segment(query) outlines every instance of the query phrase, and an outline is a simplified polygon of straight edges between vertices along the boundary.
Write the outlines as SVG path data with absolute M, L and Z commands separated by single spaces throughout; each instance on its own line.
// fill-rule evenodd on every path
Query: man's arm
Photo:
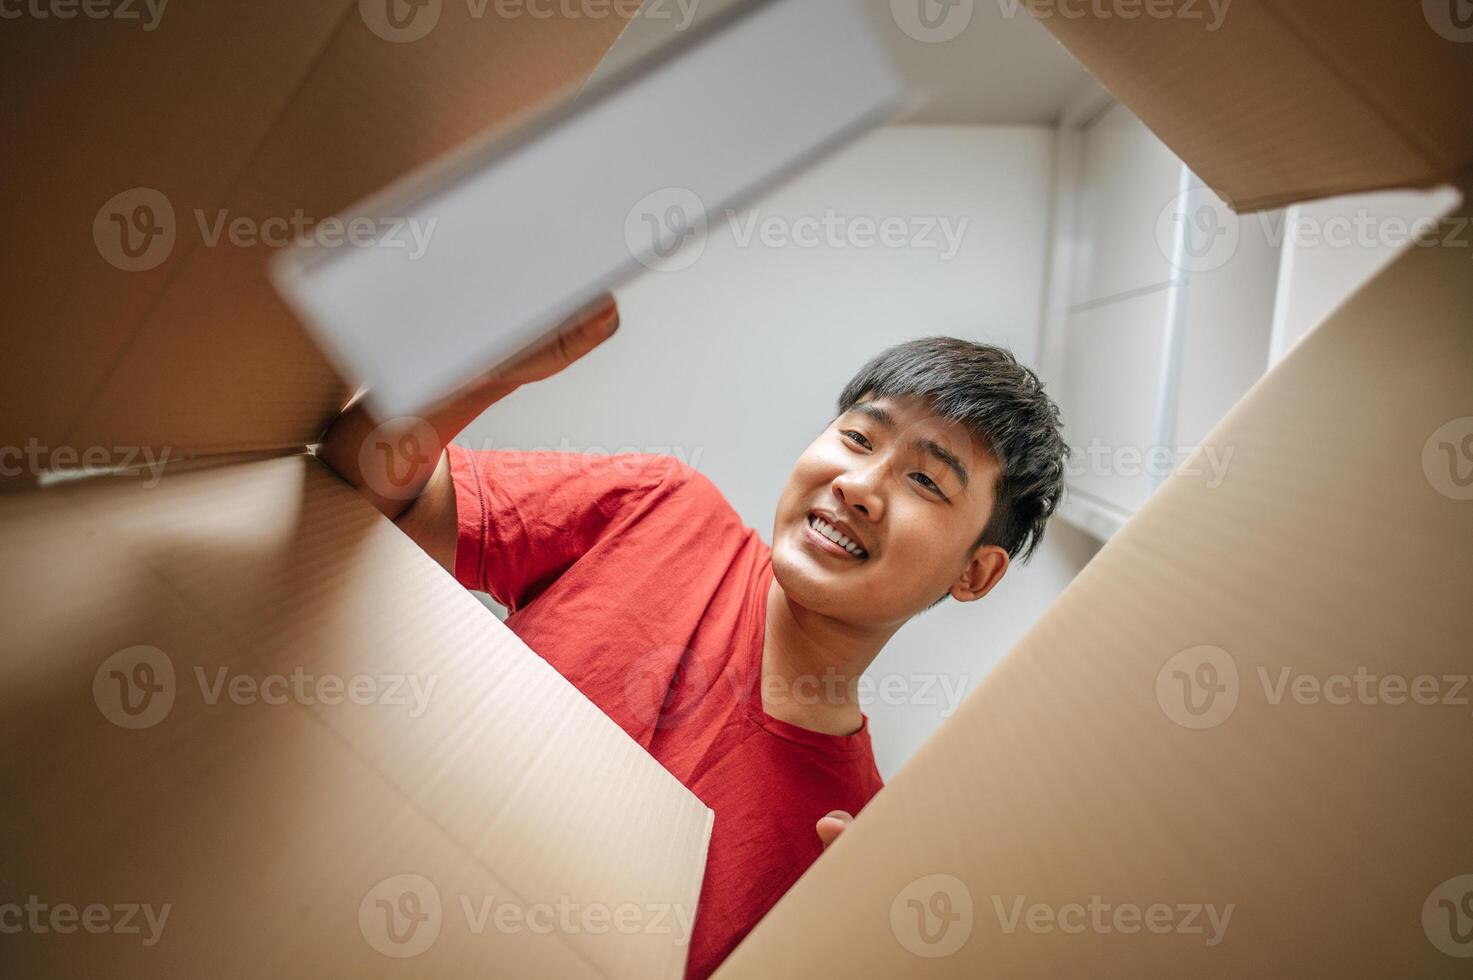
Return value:
M 423 417 L 378 423 L 360 402 L 348 408 L 326 429 L 317 455 L 453 575 L 457 528 L 455 498 L 445 448 L 474 418 L 521 386 L 557 374 L 614 334 L 620 322 L 614 298 L 606 295 L 564 324 L 549 340 L 485 377 Z

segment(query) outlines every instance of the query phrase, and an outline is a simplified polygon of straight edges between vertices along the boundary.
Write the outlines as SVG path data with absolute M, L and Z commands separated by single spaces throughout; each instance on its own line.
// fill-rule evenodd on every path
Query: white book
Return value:
M 347 247 L 298 243 L 273 262 L 275 283 L 346 377 L 368 385 L 371 408 L 383 419 L 416 414 L 537 342 L 597 296 L 645 270 L 677 271 L 702 244 L 707 216 L 741 204 L 888 118 L 905 101 L 904 83 L 865 8 L 852 0 L 749 0 L 521 128 L 458 152 L 355 207 L 340 219 L 375 229 L 373 243 Z

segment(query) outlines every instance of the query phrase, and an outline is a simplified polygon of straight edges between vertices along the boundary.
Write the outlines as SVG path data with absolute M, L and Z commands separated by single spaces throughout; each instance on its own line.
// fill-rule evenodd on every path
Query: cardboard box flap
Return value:
M 7 963 L 25 963 L 27 976 L 402 975 L 402 958 L 414 956 L 414 971 L 446 976 L 680 977 L 704 867 L 712 813 L 397 530 L 311 457 L 298 456 L 169 475 L 155 488 L 145 479 L 106 478 L 0 499 L 0 524 L 10 565 L 0 607 L 7 628 L 0 664 L 8 708 L 0 717 L 0 902 L 170 904 L 161 943 L 115 933 L 7 936 Z
M 0 194 L 16 229 L 4 262 L 9 319 L 18 325 L 10 382 L 0 394 L 0 446 L 28 449 L 23 477 L 53 466 L 50 451 L 61 448 L 59 467 L 120 465 L 139 446 L 180 456 L 301 447 L 314 438 L 346 398 L 345 386 L 270 288 L 264 271 L 271 253 L 304 229 L 591 72 L 624 25 L 622 17 L 533 16 L 529 8 L 493 4 L 340 0 L 201 3 L 129 4 L 142 18 L 12 18 L 0 34 L 0 74 L 7 90 L 27 93 L 3 107 L 8 177 Z
M 1156 14 L 1069 17 L 1054 0 L 1029 0 L 1029 8 L 1066 48 L 1238 212 L 1266 209 L 1301 200 L 1400 186 L 1431 186 L 1473 166 L 1473 22 L 1459 26 L 1457 2 L 1345 3 L 1332 0 L 1234 0 L 1230 3 L 1155 4 Z
M 1103 549 L 1029 634 L 736 950 L 717 976 L 1093 976 L 1170 977 L 1462 975 L 1473 858 L 1467 823 L 1473 799 L 1466 763 L 1470 716 L 1468 587 L 1473 578 L 1473 290 L 1464 248 L 1413 248 L 1306 339 L 1235 408 L 1199 451 Z M 1226 478 L 1216 487 L 1195 464 L 1208 451 L 1230 461 Z

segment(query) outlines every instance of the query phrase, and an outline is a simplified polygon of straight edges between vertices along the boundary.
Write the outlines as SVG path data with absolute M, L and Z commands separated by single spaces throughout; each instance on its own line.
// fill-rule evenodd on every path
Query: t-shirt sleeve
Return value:
M 474 451 L 452 444 L 447 448 L 457 507 L 457 541 L 454 576 L 466 587 L 487 593 L 513 613 L 535 599 L 584 555 L 634 517 L 642 506 L 651 506 L 660 488 L 686 478 L 686 466 L 673 457 L 634 453 L 609 456 L 566 452 Z

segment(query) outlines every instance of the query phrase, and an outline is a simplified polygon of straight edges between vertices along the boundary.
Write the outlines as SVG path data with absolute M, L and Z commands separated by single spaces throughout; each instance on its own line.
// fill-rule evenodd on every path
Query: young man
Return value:
M 881 787 L 857 693 L 858 678 L 908 619 L 948 597 L 976 601 L 998 584 L 1012 560 L 1029 557 L 1061 495 L 1065 454 L 1056 408 L 1033 373 L 997 348 L 939 336 L 898 345 L 868 363 L 839 396 L 839 415 L 798 459 L 779 500 L 770 547 L 740 519 L 709 480 L 670 457 L 469 451 L 449 443 L 467 424 L 517 387 L 555 374 L 607 339 L 618 327 L 618 309 L 606 298 L 568 324 L 552 339 L 426 418 L 377 425 L 358 407 L 343 413 L 326 434 L 318 454 L 464 584 L 491 594 L 511 611 L 506 623 L 715 811 L 716 817 L 690 951 L 688 977 L 708 975 Z

